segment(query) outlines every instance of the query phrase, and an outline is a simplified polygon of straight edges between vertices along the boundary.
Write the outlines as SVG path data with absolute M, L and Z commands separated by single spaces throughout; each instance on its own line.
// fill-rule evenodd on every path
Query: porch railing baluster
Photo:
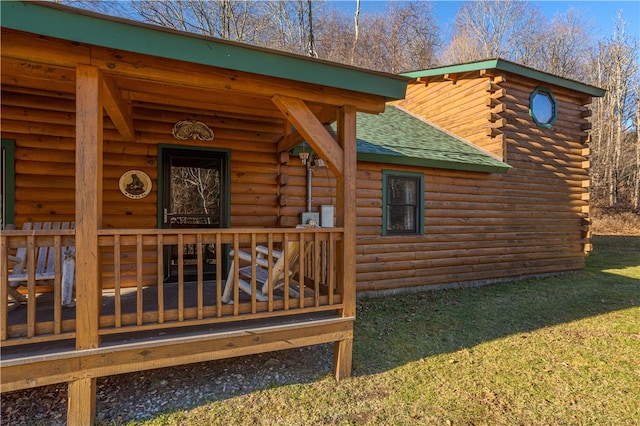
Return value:
M 255 256 L 257 256 L 256 247 L 256 234 L 252 232 L 251 237 L 251 249 L 250 253 L 252 253 L 254 257 L 251 263 L 251 268 L 252 272 L 251 275 L 252 276 L 250 285 L 251 287 L 251 313 L 255 314 L 257 311 L 256 288 L 257 287 L 256 282 L 256 272 L 257 264 L 256 266 Z M 261 289 L 257 290 L 261 292 Z
M 273 234 L 269 232 L 267 240 L 268 255 L 267 256 L 268 264 L 273 264 Z M 273 312 L 274 308 L 273 299 L 273 287 L 274 283 L 269 280 L 268 291 L 268 308 L 269 312 Z M 283 243 L 283 245 L 285 244 L 287 243 Z
M 4 341 L 7 340 L 8 324 L 7 326 L 9 308 L 8 273 L 8 266 L 9 252 L 7 245 L 7 239 L 5 235 L 0 235 L 0 257 L 3 261 L 0 262 L 0 302 L 2 305 L 2 309 L 0 321 L 0 340 Z M 15 303 L 20 303 L 16 301 Z
M 36 247 L 35 236 L 29 235 L 27 241 L 27 265 L 28 270 L 27 291 L 27 337 L 31 337 L 35 336 L 36 328 L 36 304 L 35 281 L 36 259 Z
M 105 307 L 100 316 L 99 333 L 105 335 L 202 324 L 218 323 L 342 309 L 342 299 L 336 291 L 336 241 L 342 237 L 342 228 L 322 229 L 180 229 L 103 229 L 99 231 L 98 242 L 104 255 L 99 260 L 103 275 L 95 280 L 103 283 L 102 303 Z M 69 310 L 61 307 L 63 254 L 62 247 L 72 245 L 74 230 L 51 230 L 13 231 L 1 236 L 0 256 L 4 258 L 0 270 L 1 336 L 3 344 L 18 345 L 29 342 L 75 338 L 75 319 Z M 285 256 L 283 282 L 269 284 L 265 289 L 265 301 L 255 295 L 262 294 L 262 284 L 254 278 L 246 278 L 248 286 L 242 288 L 238 285 L 240 267 L 256 272 L 258 268 L 256 253 L 244 260 L 237 254 L 241 251 L 262 252 L 264 265 L 273 264 L 280 254 Z M 27 246 L 26 302 L 9 312 L 11 297 L 8 280 L 11 266 L 6 261 L 16 248 Z M 34 272 L 38 252 L 45 247 L 53 247 L 49 260 L 54 265 L 53 294 L 47 297 L 39 297 L 44 293 L 51 291 L 51 287 L 36 285 Z M 195 248 L 197 276 L 192 282 L 185 278 L 187 257 L 184 251 L 187 246 Z M 215 247 L 215 278 L 205 275 L 205 251 Z M 177 283 L 165 282 L 165 269 L 172 266 L 178 270 Z M 232 279 L 230 304 L 222 302 L 226 278 Z M 167 265 L 164 257 L 170 248 L 177 251 L 177 265 Z M 300 258 L 294 262 L 290 257 L 297 244 Z M 233 256 L 226 255 L 229 249 L 233 250 Z M 234 265 L 229 271 L 228 265 L 232 260 Z M 266 248 L 258 251 L 258 245 Z
M 220 318 L 222 315 L 222 260 L 223 258 L 222 253 L 222 249 L 221 236 L 218 232 L 215 237 L 216 268 L 216 317 Z
M 54 299 L 53 303 L 54 311 L 54 334 L 61 334 L 62 308 L 62 244 L 60 235 L 56 235 L 54 238 L 54 243 L 53 247 L 54 253 L 49 253 L 49 256 L 53 255 L 54 273 Z
M 198 234 L 197 237 L 196 249 L 197 267 L 197 318 L 202 320 L 203 316 L 203 285 L 204 266 L 202 256 L 203 245 L 202 238 L 202 234 Z
M 113 249 L 114 261 L 114 311 L 115 327 L 119 329 L 122 325 L 121 308 L 121 263 L 120 258 L 121 254 L 120 235 L 114 235 L 114 245 Z
M 289 245 L 290 237 L 288 233 L 284 233 L 282 246 L 283 244 L 284 268 L 285 271 L 289 271 L 291 269 L 289 261 L 289 254 L 288 249 Z M 287 311 L 290 309 L 290 274 L 286 273 L 284 275 L 284 310 Z
M 157 287 L 158 319 L 158 324 L 163 324 L 165 320 L 164 297 L 164 238 L 163 234 L 158 234 L 156 237 L 156 258 L 157 266 L 156 270 L 157 276 Z
M 297 263 L 299 267 L 298 277 L 299 287 L 299 307 L 304 308 L 305 306 L 305 260 L 306 256 L 305 243 L 306 243 L 304 234 L 300 232 L 299 237 L 299 259 Z
M 142 269 L 143 261 L 143 254 L 142 235 L 137 233 L 136 238 L 136 271 L 137 293 L 137 311 L 136 321 L 137 325 L 143 325 L 143 315 L 144 311 L 143 306 L 143 267 Z
M 178 321 L 184 321 L 184 234 L 180 233 L 178 236 Z

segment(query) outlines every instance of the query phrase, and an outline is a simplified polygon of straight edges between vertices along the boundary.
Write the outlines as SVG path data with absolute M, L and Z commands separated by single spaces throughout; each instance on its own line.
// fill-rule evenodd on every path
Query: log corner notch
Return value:
M 313 113 L 302 99 L 281 95 L 275 95 L 271 98 L 274 103 L 286 118 L 290 122 L 295 126 L 296 130 L 309 144 L 314 151 L 325 161 L 330 169 L 337 177 L 343 175 L 344 155 L 343 150 L 317 117 Z M 289 140 L 279 145 L 278 149 L 281 151 L 291 148 L 292 139 Z

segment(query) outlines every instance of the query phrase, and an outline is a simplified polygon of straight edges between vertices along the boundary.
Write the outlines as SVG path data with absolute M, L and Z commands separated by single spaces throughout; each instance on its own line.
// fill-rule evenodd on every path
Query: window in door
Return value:
M 180 148 L 161 148 L 162 166 L 161 227 L 170 229 L 193 228 L 224 228 L 229 226 L 228 177 L 228 153 L 224 151 L 196 150 Z M 183 263 L 186 279 L 197 276 L 197 245 L 187 244 L 183 250 Z M 204 244 L 201 255 L 205 277 L 211 279 L 215 273 L 216 259 L 215 246 L 211 244 Z M 172 246 L 166 255 L 165 263 L 167 267 L 165 279 L 175 280 L 178 269 L 178 257 L 177 246 Z

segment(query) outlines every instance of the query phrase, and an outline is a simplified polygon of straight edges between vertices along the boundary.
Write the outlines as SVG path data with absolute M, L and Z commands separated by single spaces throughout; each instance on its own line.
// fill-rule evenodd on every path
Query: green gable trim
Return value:
M 423 77 L 431 77 L 446 74 L 462 73 L 478 71 L 485 69 L 495 69 L 516 74 L 546 83 L 555 85 L 579 92 L 598 97 L 603 97 L 606 91 L 597 87 L 564 78 L 527 67 L 502 59 L 491 59 L 489 60 L 462 64 L 411 72 L 402 74 L 413 79 Z
M 387 105 L 385 112 L 378 115 L 358 114 L 357 119 L 357 155 L 358 161 L 365 161 L 422 167 L 491 173 L 506 173 L 510 166 L 468 143 L 452 135 L 437 128 L 423 120 L 392 105 Z
M 408 78 L 400 76 L 366 70 L 228 41 L 163 28 L 52 4 L 45 5 L 26 2 L 9 1 L 2 3 L 0 10 L 2 27 L 88 44 L 206 65 L 327 86 L 385 97 L 389 99 L 404 99 Z

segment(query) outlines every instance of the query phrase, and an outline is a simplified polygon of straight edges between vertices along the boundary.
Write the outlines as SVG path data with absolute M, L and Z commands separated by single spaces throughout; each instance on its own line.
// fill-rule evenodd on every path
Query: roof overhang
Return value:
M 372 71 L 254 46 L 164 28 L 99 14 L 46 2 L 12 2 L 2 2 L 0 10 L 2 27 L 77 42 L 199 64 L 252 73 L 380 96 L 388 100 L 404 99 L 408 77 Z
M 498 58 L 487 60 L 461 64 L 411 72 L 402 74 L 413 79 L 438 76 L 448 74 L 461 74 L 471 72 L 486 70 L 497 70 L 512 73 L 540 81 L 549 84 L 558 86 L 593 96 L 600 97 L 604 96 L 606 91 L 600 88 L 554 75 Z

